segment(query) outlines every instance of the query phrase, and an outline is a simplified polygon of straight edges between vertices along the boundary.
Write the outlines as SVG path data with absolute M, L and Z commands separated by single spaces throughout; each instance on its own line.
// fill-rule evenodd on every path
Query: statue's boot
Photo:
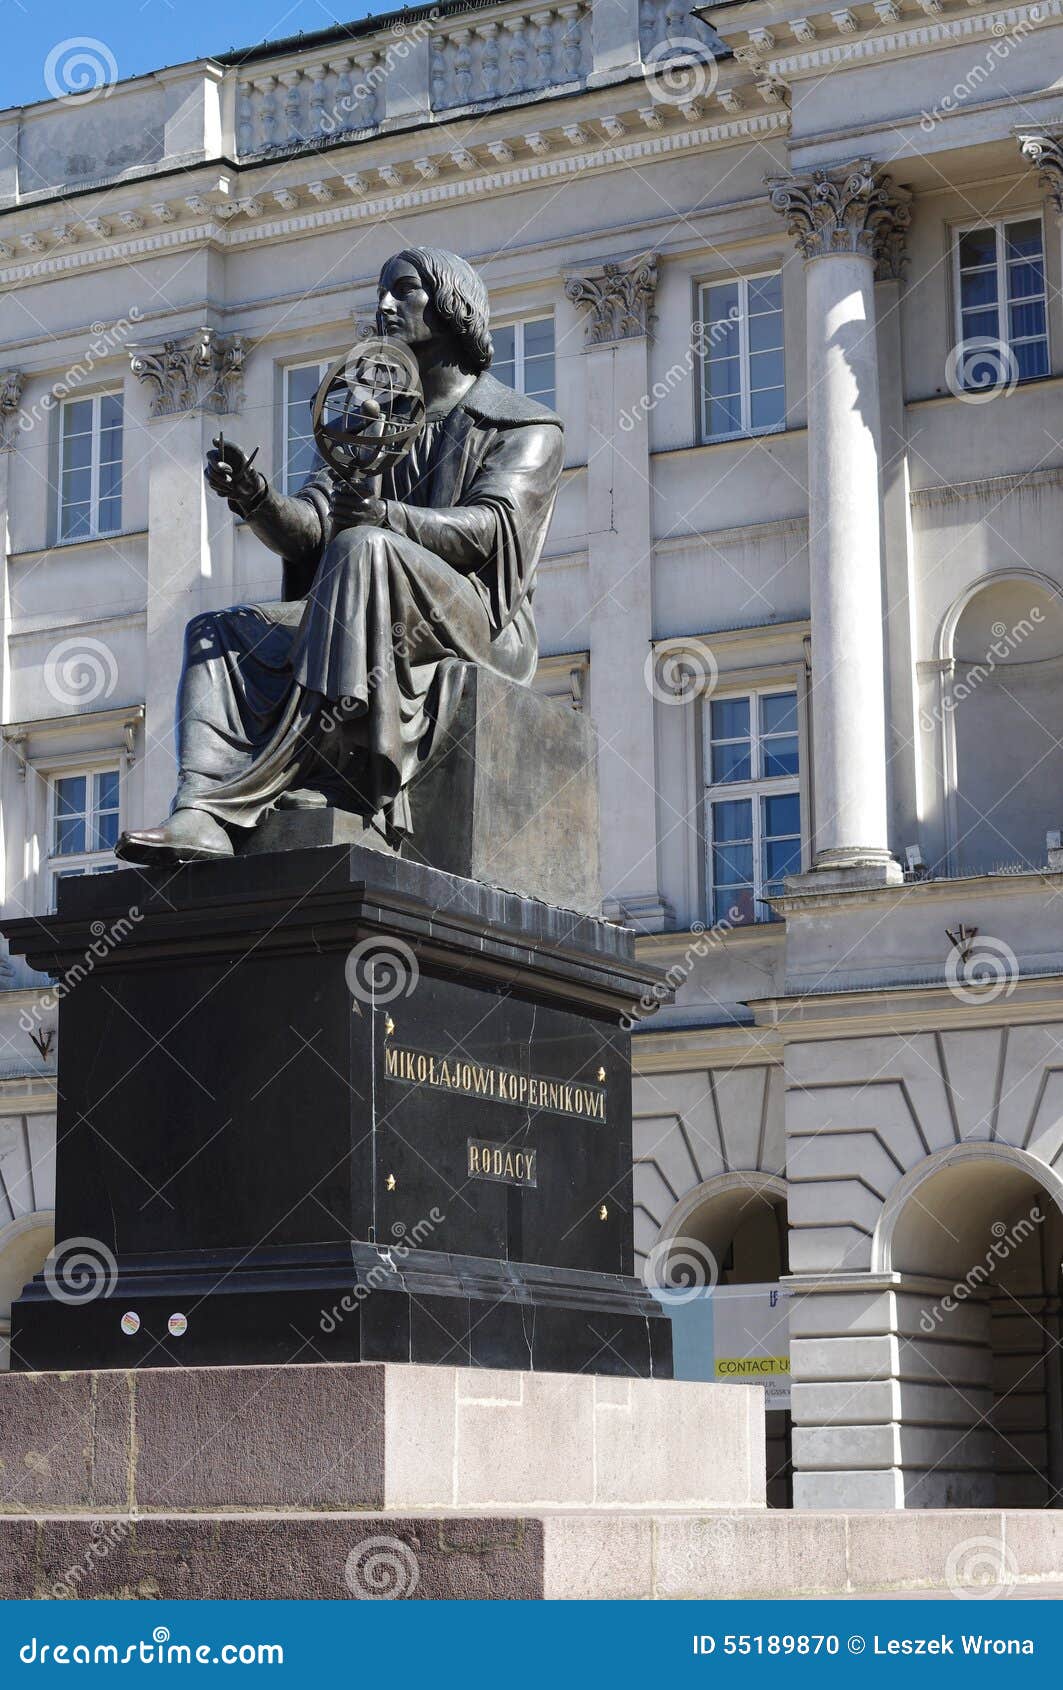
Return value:
M 164 823 L 156 828 L 122 832 L 114 854 L 124 861 L 150 865 L 160 865 L 225 858 L 235 855 L 230 835 L 212 815 L 199 809 L 178 809 Z

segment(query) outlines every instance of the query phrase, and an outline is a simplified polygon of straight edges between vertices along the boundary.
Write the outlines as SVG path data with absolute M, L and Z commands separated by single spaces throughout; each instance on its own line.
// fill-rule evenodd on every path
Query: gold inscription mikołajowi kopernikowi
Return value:
M 447 1058 L 406 1047 L 387 1045 L 384 1053 L 386 1078 L 477 1099 L 511 1104 L 520 1108 L 556 1113 L 605 1125 L 606 1117 L 606 1086 L 583 1081 L 561 1081 L 520 1072 L 498 1064 L 483 1064 L 461 1058 Z M 537 1150 L 470 1139 L 467 1145 L 467 1176 L 533 1187 L 537 1184 Z

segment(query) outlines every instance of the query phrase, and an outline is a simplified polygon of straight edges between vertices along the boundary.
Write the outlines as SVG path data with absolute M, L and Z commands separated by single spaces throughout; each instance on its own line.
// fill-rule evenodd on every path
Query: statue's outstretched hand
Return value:
M 219 434 L 214 440 L 212 450 L 207 453 L 204 473 L 208 484 L 215 493 L 226 498 L 238 506 L 255 500 L 262 485 L 260 473 L 252 468 L 258 448 L 248 456 L 240 446 Z

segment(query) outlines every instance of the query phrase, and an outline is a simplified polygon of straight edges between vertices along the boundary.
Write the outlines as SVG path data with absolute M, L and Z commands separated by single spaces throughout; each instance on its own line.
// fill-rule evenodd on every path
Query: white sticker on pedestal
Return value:
M 176 1337 L 182 1336 L 186 1332 L 188 1323 L 187 1317 L 182 1313 L 177 1312 L 170 1316 L 168 1322 L 168 1330 L 170 1335 Z
M 127 1311 L 121 1317 L 120 1324 L 122 1332 L 127 1335 L 134 1335 L 139 1331 L 141 1323 L 139 1315 L 134 1311 Z

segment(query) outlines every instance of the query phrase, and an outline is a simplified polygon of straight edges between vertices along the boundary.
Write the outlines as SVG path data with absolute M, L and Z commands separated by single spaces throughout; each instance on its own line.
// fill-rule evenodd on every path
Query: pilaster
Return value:
M 224 502 L 209 492 L 203 476 L 204 459 L 222 419 L 242 406 L 242 370 L 246 344 L 241 336 L 220 336 L 212 328 L 198 328 L 153 346 L 140 345 L 131 352 L 131 366 L 149 399 L 148 508 L 148 580 L 145 641 L 152 658 L 147 671 L 145 706 L 144 819 L 154 823 L 166 814 L 175 783 L 174 710 L 183 654 L 185 625 L 197 612 L 229 602 L 233 588 L 233 520 Z
M 602 817 L 602 881 L 607 909 L 646 931 L 660 930 L 671 915 L 658 890 L 656 793 L 653 700 L 649 686 L 632 685 L 632 676 L 644 674 L 653 632 L 652 571 L 652 507 L 648 433 L 645 425 L 626 433 L 617 428 L 616 418 L 626 411 L 641 416 L 649 384 L 649 342 L 657 277 L 657 255 L 649 252 L 583 269 L 567 277 L 566 294 L 575 304 L 586 308 L 584 353 L 588 402 L 587 481 L 592 686 L 599 739 L 599 771 Z

